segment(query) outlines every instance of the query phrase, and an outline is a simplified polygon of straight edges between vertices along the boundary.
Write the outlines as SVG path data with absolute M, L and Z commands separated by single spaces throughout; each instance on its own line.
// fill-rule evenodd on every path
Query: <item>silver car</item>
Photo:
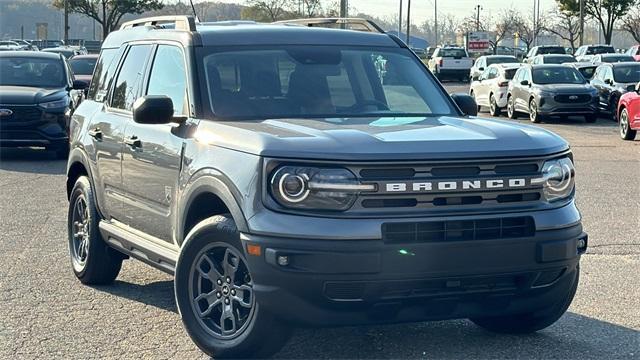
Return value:
M 558 116 L 565 118 L 571 115 L 582 115 L 588 123 L 596 122 L 598 109 L 598 91 L 590 85 L 575 67 L 568 65 L 525 65 L 518 70 L 509 85 L 507 96 L 507 113 L 509 118 L 513 119 L 517 118 L 519 112 L 528 114 L 531 122 L 538 123 L 550 116 Z
M 499 116 L 501 112 L 507 105 L 507 93 L 509 82 L 514 76 L 517 70 L 523 64 L 517 63 L 501 63 L 499 64 L 493 64 L 487 67 L 472 83 L 470 89 L 470 95 L 475 98 L 479 111 L 482 106 L 489 108 L 489 111 L 492 116 Z

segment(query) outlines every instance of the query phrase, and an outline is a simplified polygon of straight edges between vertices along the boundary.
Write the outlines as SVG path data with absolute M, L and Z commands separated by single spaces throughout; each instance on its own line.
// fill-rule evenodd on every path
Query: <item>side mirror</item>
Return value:
M 474 81 L 478 81 L 481 80 L 479 75 L 475 74 L 472 76 L 472 80 Z
M 613 85 L 613 80 L 609 78 L 607 80 L 606 78 L 604 82 L 608 85 Z
M 522 80 L 520 83 L 521 85 L 526 86 L 530 85 L 528 80 Z
M 470 116 L 476 116 L 478 112 L 478 107 L 476 102 L 474 98 L 468 95 L 464 94 L 452 94 L 451 97 L 456 104 L 465 115 Z
M 149 95 L 136 99 L 133 106 L 133 119 L 136 123 L 145 124 L 166 124 L 171 123 L 173 119 L 174 111 L 172 100 L 168 97 L 164 95 Z
M 84 81 L 80 80 L 73 80 L 72 87 L 73 90 L 84 90 L 88 88 L 88 84 Z

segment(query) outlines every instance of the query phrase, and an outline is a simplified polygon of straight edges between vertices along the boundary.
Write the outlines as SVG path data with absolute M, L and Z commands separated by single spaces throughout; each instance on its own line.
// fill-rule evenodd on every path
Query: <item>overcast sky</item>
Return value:
M 452 14 L 461 17 L 467 16 L 473 12 L 476 5 L 480 4 L 485 15 L 497 14 L 501 9 L 513 6 L 526 14 L 533 12 L 534 0 L 412 0 L 411 14 L 412 22 L 420 23 L 429 18 L 433 18 L 434 12 L 434 3 L 437 1 L 439 15 Z M 349 5 L 360 11 L 383 18 L 391 16 L 398 13 L 400 0 L 349 0 Z M 556 6 L 555 0 L 540 0 L 542 9 L 546 10 Z M 217 0 L 228 3 L 244 3 L 244 0 Z M 403 0 L 404 9 L 403 11 L 406 15 L 406 5 L 409 0 Z M 328 1 L 325 0 L 324 3 L 331 3 L 338 0 Z

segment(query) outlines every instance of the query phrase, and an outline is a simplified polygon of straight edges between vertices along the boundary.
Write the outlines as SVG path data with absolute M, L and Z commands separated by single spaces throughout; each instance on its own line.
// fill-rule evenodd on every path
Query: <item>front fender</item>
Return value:
M 216 169 L 208 168 L 199 171 L 192 176 L 186 184 L 178 202 L 178 208 L 180 212 L 177 230 L 176 239 L 179 246 L 184 242 L 184 232 L 187 214 L 191 205 L 198 195 L 205 193 L 210 193 L 217 196 L 226 206 L 229 210 L 234 220 L 239 231 L 244 232 L 248 231 L 247 221 L 238 200 L 240 197 L 240 193 L 226 176 Z

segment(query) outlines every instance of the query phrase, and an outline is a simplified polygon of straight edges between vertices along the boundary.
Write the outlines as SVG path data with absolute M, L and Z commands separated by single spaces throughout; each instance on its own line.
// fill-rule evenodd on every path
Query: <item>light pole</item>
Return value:
M 65 45 L 68 45 L 69 31 L 69 21 L 68 17 L 69 13 L 68 8 L 68 0 L 65 0 L 64 3 L 64 39 Z
M 579 0 L 579 8 L 580 28 L 580 34 L 579 41 L 581 47 L 584 43 L 584 0 Z
M 477 13 L 476 20 L 476 30 L 479 31 L 480 31 L 480 11 L 483 9 L 481 5 L 477 4 L 475 8 Z
M 398 35 L 399 39 L 401 37 L 402 25 L 402 17 L 403 1 L 401 0 L 399 2 L 399 9 L 398 28 Z
M 438 44 L 438 34 L 439 36 L 438 27 L 438 17 L 437 4 L 437 0 L 434 0 L 434 8 L 435 26 L 435 42 L 434 46 L 437 46 Z
M 411 21 L 410 17 L 411 5 L 411 0 L 408 0 L 407 18 L 406 29 L 406 42 L 407 46 L 410 46 L 410 25 Z

